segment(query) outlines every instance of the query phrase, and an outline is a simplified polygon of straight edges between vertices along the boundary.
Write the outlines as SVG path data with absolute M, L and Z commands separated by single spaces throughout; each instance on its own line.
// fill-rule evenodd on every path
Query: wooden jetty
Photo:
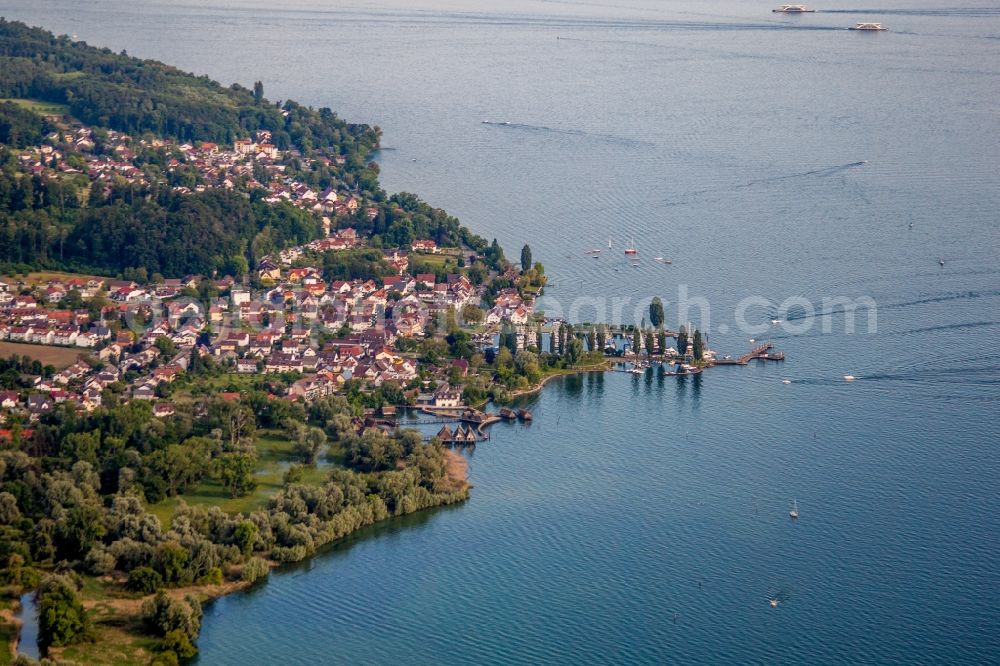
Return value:
M 497 414 L 489 413 L 470 407 L 462 406 L 453 408 L 431 407 L 421 407 L 420 412 L 436 417 L 432 422 L 450 422 L 457 421 L 468 425 L 470 430 L 474 429 L 483 440 L 488 438 L 485 428 L 501 420 Z
M 737 358 L 716 358 L 713 363 L 715 365 L 747 365 L 752 360 L 762 360 L 783 361 L 785 357 L 783 352 L 773 351 L 773 345 L 770 343 L 765 343 L 755 348 L 746 354 Z

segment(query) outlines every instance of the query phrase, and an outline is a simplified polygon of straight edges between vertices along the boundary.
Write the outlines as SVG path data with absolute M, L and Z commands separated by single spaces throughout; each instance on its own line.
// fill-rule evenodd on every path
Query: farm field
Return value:
M 27 356 L 38 360 L 44 365 L 52 365 L 59 369 L 67 367 L 76 361 L 85 351 L 75 348 L 8 342 L 0 342 L 0 358 L 7 358 L 12 355 Z

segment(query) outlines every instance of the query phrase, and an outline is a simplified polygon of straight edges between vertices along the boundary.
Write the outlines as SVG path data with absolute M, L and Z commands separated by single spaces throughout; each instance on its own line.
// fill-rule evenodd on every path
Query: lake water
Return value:
M 200 663 L 803 663 L 983 663 L 1000 661 L 1000 452 L 1000 219 L 1000 9 L 978 0 L 953 8 L 926 0 L 824 3 L 817 14 L 784 17 L 764 2 L 555 1 L 383 0 L 367 3 L 226 1 L 0 0 L 0 14 L 247 86 L 261 78 L 269 98 L 292 97 L 384 128 L 383 181 L 390 190 L 413 190 L 501 244 L 512 258 L 527 241 L 552 278 L 545 310 L 579 319 L 642 317 L 642 301 L 656 294 L 666 298 L 668 325 L 678 324 L 678 288 L 711 304 L 710 323 L 690 314 L 721 353 L 743 353 L 750 337 L 770 339 L 789 355 L 786 363 L 714 369 L 697 379 L 607 374 L 559 380 L 533 401 L 533 425 L 503 425 L 469 457 L 474 496 L 466 504 L 377 527 L 251 592 L 223 599 L 206 610 Z M 833 298 L 872 298 L 877 305 L 877 331 L 864 316 L 850 336 Z M 741 301 L 753 295 L 771 303 L 749 307 L 746 319 L 768 332 L 748 332 L 735 317 Z M 882 21 L 891 31 L 866 35 L 844 29 L 858 21 Z M 633 268 L 621 251 L 633 239 L 641 261 Z M 802 515 L 794 524 L 786 513 L 794 497 Z M 598 261 L 583 255 L 590 248 L 604 248 Z

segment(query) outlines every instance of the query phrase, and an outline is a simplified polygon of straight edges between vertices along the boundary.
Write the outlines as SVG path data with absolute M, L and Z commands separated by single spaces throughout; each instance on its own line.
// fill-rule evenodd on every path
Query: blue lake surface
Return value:
M 774 15 L 768 2 L 744 2 L 383 0 L 356 4 L 312 1 L 0 0 L 0 14 L 245 86 L 260 78 L 269 97 L 297 99 L 385 129 L 381 178 L 390 191 L 415 191 L 516 255 L 527 241 L 551 278 L 545 309 L 577 320 L 640 319 L 649 296 L 665 298 L 669 326 L 691 318 L 720 353 L 742 354 L 753 338 L 770 340 L 788 355 L 786 363 L 712 369 L 697 379 L 616 373 L 560 379 L 531 401 L 533 425 L 502 425 L 469 456 L 473 499 L 458 506 L 380 525 L 249 592 L 207 607 L 198 663 L 954 663 L 1000 662 L 1000 60 L 1000 8 L 978 0 L 957 8 L 928 0 L 832 1 L 803 16 Z M 859 316 L 850 335 L 836 298 L 872 298 L 878 317 Z M 681 287 L 710 304 L 710 320 L 676 309 Z M 864 35 L 845 29 L 859 21 L 882 21 L 891 31 Z M 745 313 L 755 332 L 739 327 L 737 310 L 746 297 L 764 298 Z M 633 239 L 641 260 L 633 268 L 621 251 Z M 787 515 L 793 497 L 802 515 L 795 523 Z

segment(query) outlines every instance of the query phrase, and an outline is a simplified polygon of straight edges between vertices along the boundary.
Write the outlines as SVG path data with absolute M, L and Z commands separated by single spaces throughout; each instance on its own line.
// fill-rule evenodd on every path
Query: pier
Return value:
M 487 427 L 502 420 L 498 414 L 485 412 L 471 407 L 464 406 L 454 407 L 435 407 L 426 406 L 419 408 L 420 413 L 432 417 L 427 419 L 422 418 L 416 421 L 404 422 L 400 425 L 435 424 L 440 423 L 444 424 L 456 422 L 460 423 L 459 430 L 467 434 L 461 439 L 444 439 L 445 443 L 473 443 L 480 441 L 488 440 L 490 436 Z M 450 436 L 451 433 L 446 424 L 441 433 L 447 431 Z M 468 428 L 462 431 L 461 424 L 465 424 Z
M 765 343 L 755 348 L 749 352 L 737 358 L 715 358 L 713 365 L 748 365 L 751 360 L 760 360 L 783 361 L 785 357 L 783 352 L 773 351 L 773 345 L 770 343 Z

